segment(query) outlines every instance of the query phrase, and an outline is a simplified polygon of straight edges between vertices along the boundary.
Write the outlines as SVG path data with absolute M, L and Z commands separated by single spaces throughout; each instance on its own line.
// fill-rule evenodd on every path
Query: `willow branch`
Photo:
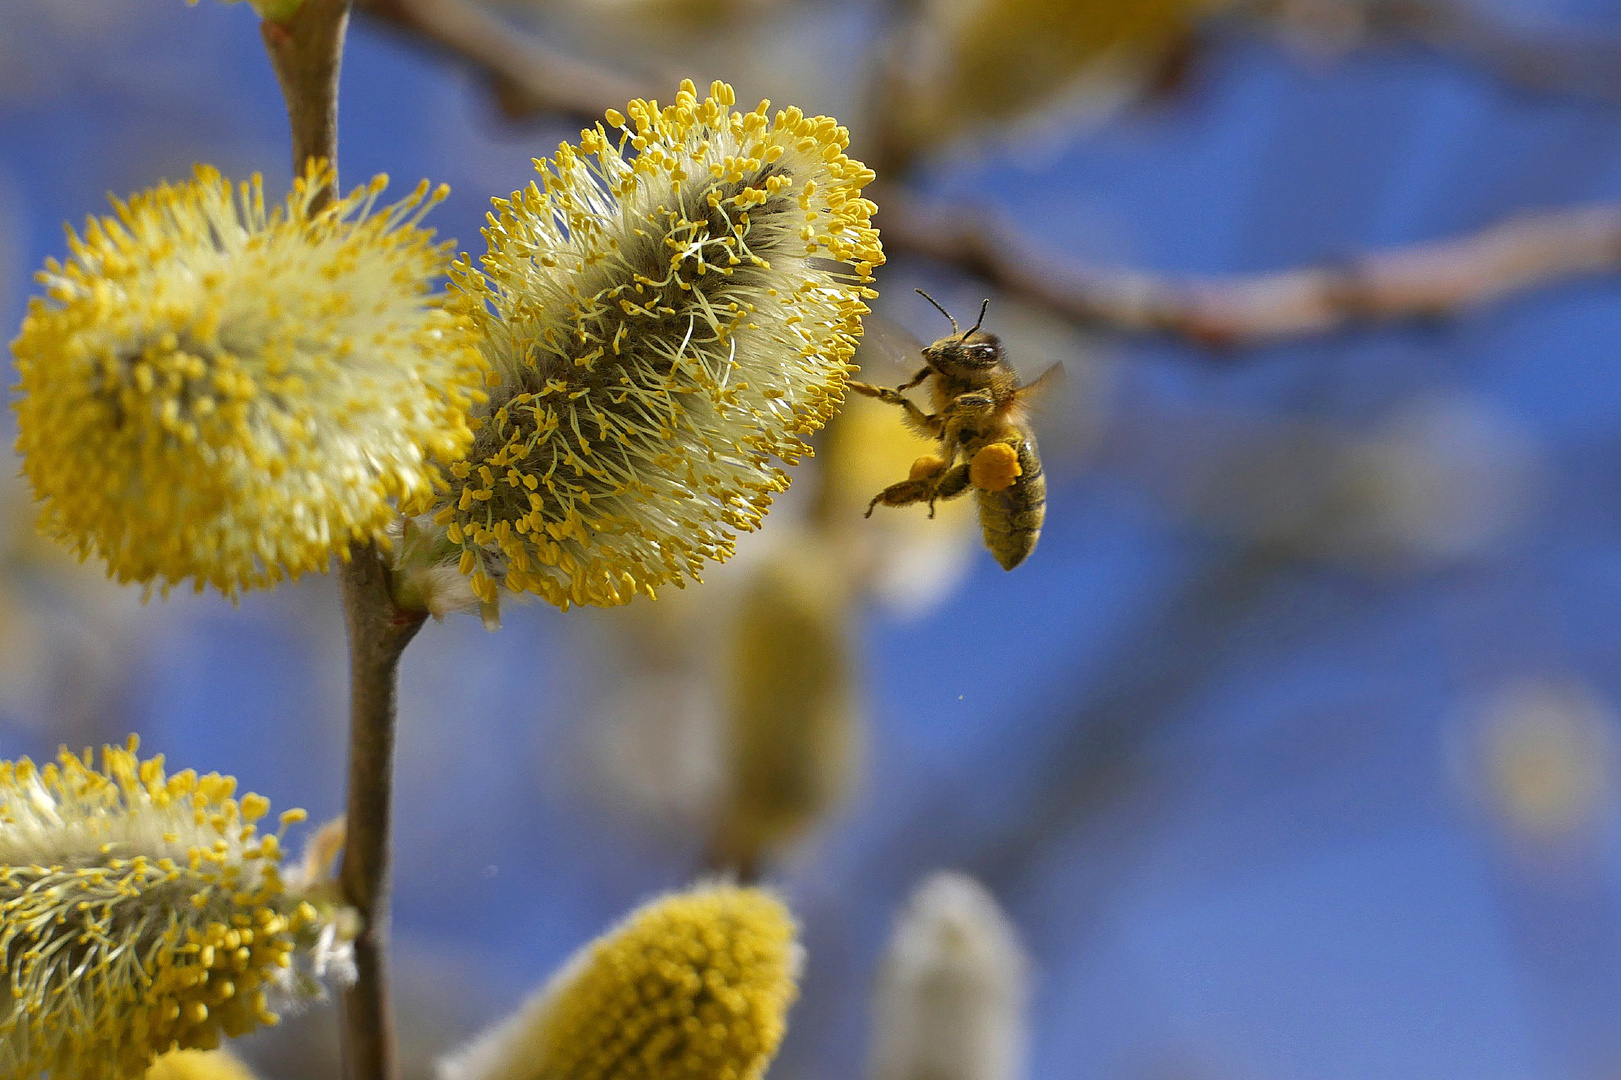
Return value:
M 356 0 L 356 6 L 364 13 L 407 33 L 415 40 L 478 70 L 490 78 L 503 111 L 511 118 L 522 119 L 543 112 L 558 113 L 588 123 L 600 120 L 607 108 L 621 108 L 633 98 L 650 96 L 650 88 L 633 78 L 551 48 L 467 0 Z
M 893 188 L 874 195 L 886 251 L 918 255 L 955 265 L 1084 327 L 1117 334 L 1178 336 L 1212 347 L 1237 347 L 1332 333 L 1357 325 L 1453 317 L 1511 294 L 1571 278 L 1621 270 L 1621 205 L 1607 204 L 1522 214 L 1469 236 L 1357 256 L 1339 263 L 1254 275 L 1184 279 L 1087 267 L 1036 251 L 1028 240 L 993 215 L 922 203 Z
M 402 652 L 423 624 L 426 613 L 400 610 L 393 603 L 386 559 L 372 543 L 352 546 L 349 559 L 342 569 L 342 594 L 350 645 L 351 711 L 347 840 L 339 881 L 347 901 L 362 914 L 365 929 L 356 943 L 357 980 L 343 995 L 345 1075 L 351 1080 L 393 1080 L 395 1065 L 386 964 L 393 766 L 398 665 Z
M 386 968 L 390 823 L 397 673 L 400 655 L 421 626 L 425 614 L 398 610 L 390 594 L 388 566 L 381 552 L 370 543 L 353 545 L 342 568 L 342 589 L 351 660 L 351 724 L 345 851 L 339 881 L 346 899 L 360 914 L 362 930 L 355 944 L 357 979 L 343 994 L 344 1074 L 351 1080 L 393 1080 L 395 1068 Z M 336 186 L 337 92 L 350 0 L 308 0 L 284 23 L 264 22 L 262 35 L 288 105 L 295 171 L 301 175 L 312 158 L 331 161 Z M 317 207 L 331 198 L 333 187 L 316 195 Z

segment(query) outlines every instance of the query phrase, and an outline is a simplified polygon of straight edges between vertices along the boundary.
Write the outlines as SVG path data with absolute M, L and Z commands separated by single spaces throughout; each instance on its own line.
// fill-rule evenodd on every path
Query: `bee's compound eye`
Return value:
M 997 351 L 994 346 L 986 344 L 975 345 L 970 351 L 972 355 L 980 359 L 993 359 L 996 355 Z

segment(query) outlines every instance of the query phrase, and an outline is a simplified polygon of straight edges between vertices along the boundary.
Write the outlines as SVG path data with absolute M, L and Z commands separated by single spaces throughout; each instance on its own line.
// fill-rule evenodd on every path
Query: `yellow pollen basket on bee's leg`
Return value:
M 917 458 L 911 465 L 908 479 L 915 480 L 929 479 L 943 472 L 947 466 L 947 461 L 936 455 L 926 454 Z
M 977 452 L 970 465 L 970 481 L 975 488 L 987 491 L 1001 491 L 1007 489 L 1023 472 L 1016 449 L 1006 443 L 991 443 Z

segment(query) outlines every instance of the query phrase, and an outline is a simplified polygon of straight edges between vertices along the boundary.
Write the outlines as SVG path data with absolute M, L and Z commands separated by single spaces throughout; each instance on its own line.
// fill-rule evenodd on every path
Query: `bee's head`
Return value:
M 1002 352 L 999 340 L 996 335 L 980 330 L 990 300 L 984 301 L 977 321 L 966 333 L 960 330 L 953 316 L 920 288 L 919 293 L 945 315 L 953 325 L 953 334 L 938 340 L 924 350 L 924 360 L 937 371 L 948 376 L 983 372 L 995 367 L 1002 362 Z
M 1001 363 L 1003 355 L 999 339 L 992 333 L 975 330 L 965 335 L 952 335 L 938 340 L 924 350 L 924 359 L 932 367 L 946 376 L 987 371 Z

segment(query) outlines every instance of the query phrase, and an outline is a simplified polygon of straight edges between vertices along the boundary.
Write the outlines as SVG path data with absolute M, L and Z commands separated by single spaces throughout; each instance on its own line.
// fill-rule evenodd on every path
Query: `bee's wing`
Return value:
M 909 377 L 924 366 L 922 354 L 924 346 L 920 340 L 902 327 L 880 316 L 869 314 L 862 318 L 863 333 L 857 355 L 857 362 L 865 377 L 883 380 L 889 377 Z
M 1020 405 L 1027 407 L 1039 407 L 1044 400 L 1050 401 L 1055 395 L 1061 395 L 1068 387 L 1068 375 L 1061 361 L 1049 367 L 1033 381 L 1020 387 L 1017 392 L 1017 399 Z

